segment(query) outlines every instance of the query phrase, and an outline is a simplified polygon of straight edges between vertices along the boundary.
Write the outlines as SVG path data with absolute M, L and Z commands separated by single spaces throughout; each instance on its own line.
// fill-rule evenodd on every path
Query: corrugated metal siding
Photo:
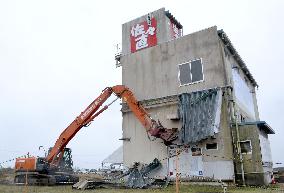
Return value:
M 190 93 L 184 93 L 179 96 L 179 113 L 182 123 L 182 127 L 179 136 L 180 142 L 183 144 L 187 144 L 194 143 L 207 138 L 213 135 L 218 132 L 220 122 L 221 104 L 222 99 L 221 94 L 221 89 L 208 89 L 210 90 L 201 91 Z

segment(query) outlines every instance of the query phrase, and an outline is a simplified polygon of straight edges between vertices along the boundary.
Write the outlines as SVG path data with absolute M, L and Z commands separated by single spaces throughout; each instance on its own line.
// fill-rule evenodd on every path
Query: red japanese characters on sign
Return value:
M 170 25 L 170 29 L 171 37 L 172 39 L 176 39 L 180 37 L 181 37 L 181 29 L 180 29 L 175 25 L 177 24 L 174 24 L 171 20 Z
M 133 26 L 132 27 L 130 33 L 131 48 L 131 52 L 133 53 L 144 48 L 145 48 L 157 45 L 157 35 L 156 37 L 157 22 L 155 18 L 151 18 L 150 22 L 145 21 L 140 23 Z

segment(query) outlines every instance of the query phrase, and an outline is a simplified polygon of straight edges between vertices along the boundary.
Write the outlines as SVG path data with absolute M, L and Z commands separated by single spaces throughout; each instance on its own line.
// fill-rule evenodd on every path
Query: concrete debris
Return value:
M 88 183 L 88 180 L 83 180 L 81 181 L 80 181 L 73 185 L 72 188 L 77 189 L 83 190 L 87 187 Z
M 160 161 L 156 158 L 149 164 L 144 166 L 142 165 L 140 170 L 139 167 L 140 163 L 135 163 L 133 168 L 130 169 L 130 172 L 128 180 L 126 184 L 128 187 L 133 188 L 144 188 L 151 185 L 154 181 L 155 180 L 148 177 L 147 177 L 149 173 L 161 167 L 161 165 Z
M 90 189 L 105 188 L 134 188 L 132 189 L 141 188 L 159 188 L 164 187 L 168 185 L 168 180 L 164 179 L 157 179 L 151 178 L 150 179 L 149 174 L 161 168 L 161 164 L 159 160 L 156 158 L 149 164 L 144 165 L 140 163 L 137 163 L 139 162 L 134 163 L 133 167 L 128 170 L 124 173 L 119 175 L 116 175 L 111 178 L 108 176 L 102 179 L 95 179 L 91 180 L 85 179 L 80 181 L 72 186 L 72 188 L 80 190 Z
M 106 180 L 82 180 L 72 186 L 73 189 L 83 190 L 90 189 L 107 188 L 127 188 L 122 185 L 124 184 L 113 182 L 109 182 Z

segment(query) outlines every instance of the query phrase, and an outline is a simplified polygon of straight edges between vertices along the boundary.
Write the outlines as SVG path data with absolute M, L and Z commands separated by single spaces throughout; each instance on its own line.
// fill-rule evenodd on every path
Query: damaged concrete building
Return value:
M 125 104 L 122 105 L 123 123 L 123 161 L 126 166 L 131 166 L 134 162 L 149 163 L 155 158 L 161 160 L 163 166 L 154 176 L 175 178 L 176 172 L 175 154 L 179 152 L 178 172 L 181 178 L 188 179 L 193 179 L 194 177 L 233 181 L 239 184 L 267 184 L 271 181 L 272 167 L 272 160 L 268 134 L 275 134 L 266 122 L 260 121 L 255 90 L 258 86 L 256 81 L 241 58 L 224 31 L 219 29 L 215 26 L 183 36 L 183 27 L 170 12 L 163 8 L 126 23 L 122 25 L 122 53 L 116 55 L 117 66 L 122 67 L 122 83 L 132 90 L 139 101 L 150 113 L 152 117 L 159 120 L 166 128 L 175 128 L 179 130 L 177 145 L 167 146 L 159 139 L 153 139 L 148 136 L 143 127 L 129 110 Z

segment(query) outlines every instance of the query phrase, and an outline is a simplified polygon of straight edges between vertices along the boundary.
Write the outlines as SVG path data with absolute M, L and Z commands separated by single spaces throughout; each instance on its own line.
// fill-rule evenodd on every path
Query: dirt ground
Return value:
M 4 185 L 0 185 L 0 192 L 3 193 L 73 193 L 111 193 L 149 193 L 175 193 L 175 186 L 169 186 L 164 189 L 130 189 L 104 189 L 88 190 L 82 191 L 76 190 L 72 190 L 71 186 L 56 186 L 50 187 L 46 186 L 42 187 L 38 186 L 30 186 L 24 187 L 26 186 Z M 252 193 L 284 193 L 284 186 L 275 185 L 277 186 L 265 189 L 261 188 L 247 188 L 249 187 L 243 188 L 229 187 L 227 192 L 236 193 L 247 193 L 245 192 Z M 180 185 L 180 193 L 219 193 L 223 192 L 221 187 L 204 186 L 192 185 Z

